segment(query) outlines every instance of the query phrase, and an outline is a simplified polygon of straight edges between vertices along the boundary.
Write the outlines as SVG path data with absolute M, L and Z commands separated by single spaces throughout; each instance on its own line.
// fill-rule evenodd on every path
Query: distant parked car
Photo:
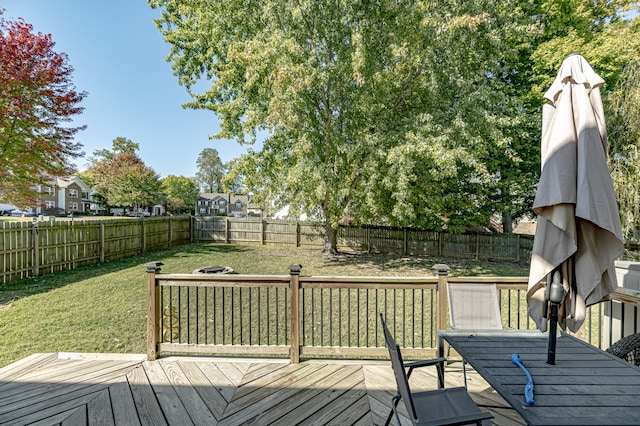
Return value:
M 6 210 L 2 210 L 1 213 L 2 216 L 11 216 L 11 214 L 14 209 L 8 209 Z
M 19 209 L 15 209 L 11 211 L 11 216 L 14 217 L 34 217 L 38 215 L 34 212 L 30 211 L 24 211 Z

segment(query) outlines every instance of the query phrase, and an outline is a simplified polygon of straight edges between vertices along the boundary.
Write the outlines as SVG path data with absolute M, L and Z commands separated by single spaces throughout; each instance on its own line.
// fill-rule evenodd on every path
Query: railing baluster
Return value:
M 196 312 L 196 327 L 195 331 L 196 339 L 196 344 L 199 344 L 199 334 L 200 330 L 199 323 L 199 289 L 197 286 L 195 290 L 196 292 L 195 298 Z
M 208 325 L 209 321 L 208 310 L 208 287 L 204 287 L 204 344 L 208 344 L 209 343 L 208 336 Z

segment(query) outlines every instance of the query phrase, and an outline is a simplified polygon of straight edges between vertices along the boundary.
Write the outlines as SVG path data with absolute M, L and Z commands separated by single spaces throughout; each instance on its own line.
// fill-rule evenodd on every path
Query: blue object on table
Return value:
M 511 358 L 512 362 L 520 367 L 524 372 L 528 379 L 528 382 L 525 387 L 525 400 L 528 405 L 534 405 L 534 387 L 533 380 L 530 374 L 523 364 L 518 354 L 513 354 Z

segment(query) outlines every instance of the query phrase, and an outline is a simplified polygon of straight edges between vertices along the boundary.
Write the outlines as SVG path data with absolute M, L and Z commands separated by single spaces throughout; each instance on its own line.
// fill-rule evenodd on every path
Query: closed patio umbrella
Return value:
M 574 332 L 584 323 L 586 307 L 604 300 L 618 287 L 613 263 L 623 252 L 624 248 L 618 208 L 611 177 L 607 165 L 607 135 L 599 88 L 605 83 L 580 54 L 572 54 L 564 60 L 555 80 L 544 96 L 547 102 L 543 108 L 541 153 L 542 169 L 533 207 L 538 217 L 532 253 L 527 296 L 529 316 L 534 320 L 541 331 L 547 331 L 548 286 L 552 279 L 547 280 L 555 270 L 561 272 L 557 276 L 565 291 L 559 306 L 558 325 Z

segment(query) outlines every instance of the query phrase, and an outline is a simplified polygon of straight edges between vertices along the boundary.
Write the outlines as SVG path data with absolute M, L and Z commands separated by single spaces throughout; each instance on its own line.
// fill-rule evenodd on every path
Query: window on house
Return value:
M 83 190 L 82 194 L 82 198 L 85 199 L 89 199 L 90 197 L 88 192 L 84 192 Z
M 78 190 L 76 189 L 69 189 L 69 197 L 72 198 L 78 198 Z
M 78 203 L 76 202 L 70 202 L 69 205 L 70 210 L 73 211 L 78 211 Z
M 46 209 L 55 209 L 56 207 L 56 203 L 53 201 L 45 201 Z
M 235 203 L 235 207 L 238 208 L 242 208 L 242 202 L 239 200 L 238 199 Z
M 224 206 L 226 205 L 226 201 L 222 200 L 220 200 L 219 203 L 220 206 Z
M 55 188 L 53 187 L 46 187 L 44 191 L 45 193 L 51 196 L 55 196 Z

